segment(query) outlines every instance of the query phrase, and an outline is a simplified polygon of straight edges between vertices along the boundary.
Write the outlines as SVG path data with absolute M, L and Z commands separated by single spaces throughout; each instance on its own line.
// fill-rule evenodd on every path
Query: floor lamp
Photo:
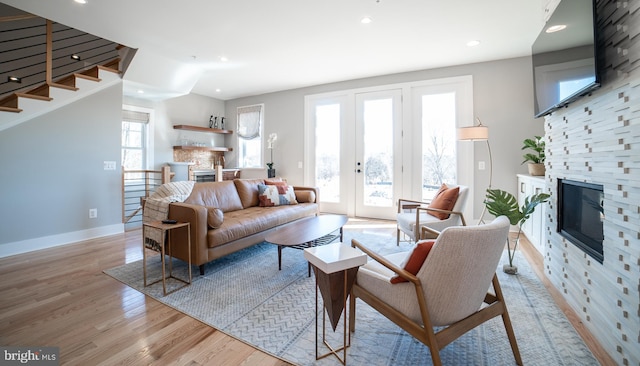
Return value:
M 483 125 L 479 119 L 480 118 L 475 118 L 478 124 L 474 126 L 458 128 L 458 140 L 463 141 L 486 141 L 489 155 L 489 173 L 490 173 L 488 190 L 492 188 L 492 166 L 493 166 L 491 150 L 489 142 L 489 131 L 488 127 Z M 486 205 L 483 205 L 483 208 L 478 224 L 484 224 L 483 218 L 486 211 Z

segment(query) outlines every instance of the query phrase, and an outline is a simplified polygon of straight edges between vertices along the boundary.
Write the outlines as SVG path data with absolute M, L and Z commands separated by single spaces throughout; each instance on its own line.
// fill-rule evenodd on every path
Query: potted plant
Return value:
M 545 193 L 541 193 L 526 197 L 523 206 L 519 207 L 516 197 L 505 191 L 497 189 L 488 189 L 486 197 L 484 202 L 487 208 L 488 212 L 497 217 L 502 215 L 507 216 L 510 221 L 511 225 L 518 225 L 518 230 L 512 251 L 509 241 L 507 239 L 508 258 L 510 263 L 503 265 L 503 272 L 510 274 L 517 274 L 517 267 L 513 265 L 513 261 L 516 249 L 519 242 L 522 226 L 529 218 L 533 213 L 537 205 L 545 202 L 549 199 L 550 195 Z
M 533 153 L 527 153 L 523 155 L 524 161 L 521 163 L 529 162 L 528 165 L 529 174 L 533 176 L 541 176 L 545 175 L 545 168 L 544 164 L 546 156 L 545 155 L 545 142 L 541 136 L 535 136 L 535 139 L 525 139 L 523 142 L 523 146 L 520 150 L 530 149 L 534 151 Z

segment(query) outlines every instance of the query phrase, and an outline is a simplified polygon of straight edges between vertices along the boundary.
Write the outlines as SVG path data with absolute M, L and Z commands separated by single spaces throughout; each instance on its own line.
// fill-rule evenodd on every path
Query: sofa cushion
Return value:
M 316 212 L 317 208 L 316 204 L 300 204 L 272 207 L 251 207 L 246 209 L 225 213 L 224 221 L 221 227 L 215 230 L 208 230 L 207 235 L 207 244 L 209 248 L 219 246 L 272 228 L 281 225 L 306 217 L 313 216 Z
M 282 185 L 269 185 L 259 184 L 258 186 L 259 198 L 259 207 L 268 207 L 284 205 L 288 205 L 297 204 L 296 197 L 292 186 Z
M 258 198 L 258 184 L 264 184 L 264 179 L 234 179 L 234 183 L 236 187 L 239 196 L 242 203 L 243 208 L 258 206 L 259 203 Z
M 196 183 L 189 197 L 183 202 L 190 204 L 194 204 L 202 206 L 216 207 L 220 209 L 224 212 L 239 210 L 243 208 L 237 189 L 233 181 L 223 181 L 221 182 L 206 182 Z
M 212 207 L 207 207 L 207 221 L 209 228 L 216 229 L 220 227 L 223 223 L 224 217 L 223 211 L 218 208 Z

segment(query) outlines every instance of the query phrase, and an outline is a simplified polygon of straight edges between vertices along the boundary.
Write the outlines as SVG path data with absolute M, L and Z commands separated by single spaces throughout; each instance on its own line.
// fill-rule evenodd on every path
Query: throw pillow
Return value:
M 222 225 L 223 221 L 224 214 L 222 210 L 218 208 L 212 207 L 207 207 L 207 221 L 209 228 L 216 229 L 220 227 Z
M 259 198 L 259 207 L 269 207 L 283 205 L 288 205 L 297 204 L 295 194 L 292 186 L 274 185 L 270 185 L 258 184 Z
M 459 193 L 459 187 L 449 188 L 443 183 L 428 207 L 429 208 L 451 211 L 454 207 Z M 431 215 L 441 220 L 447 219 L 450 215 L 446 213 L 430 211 L 426 211 Z
M 296 199 L 299 203 L 314 203 L 316 200 L 316 196 L 314 191 L 300 190 L 299 191 L 295 191 Z
M 416 275 L 419 271 L 436 241 L 431 240 L 429 241 L 422 241 L 418 242 L 416 246 L 413 250 L 406 258 L 401 265 L 401 267 L 410 273 Z M 399 275 L 396 275 L 391 278 L 390 282 L 393 284 L 404 282 L 409 282 Z
M 263 182 L 267 185 L 284 186 L 288 185 L 287 184 L 287 182 L 283 181 L 276 181 L 270 180 L 266 180 Z

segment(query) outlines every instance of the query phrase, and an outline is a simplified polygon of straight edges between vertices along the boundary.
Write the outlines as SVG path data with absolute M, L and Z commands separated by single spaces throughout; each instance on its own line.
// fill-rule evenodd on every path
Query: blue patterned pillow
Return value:
M 288 205 L 297 204 L 295 194 L 292 186 L 282 185 L 270 185 L 258 184 L 259 204 L 260 207 L 269 207 L 283 205 Z

